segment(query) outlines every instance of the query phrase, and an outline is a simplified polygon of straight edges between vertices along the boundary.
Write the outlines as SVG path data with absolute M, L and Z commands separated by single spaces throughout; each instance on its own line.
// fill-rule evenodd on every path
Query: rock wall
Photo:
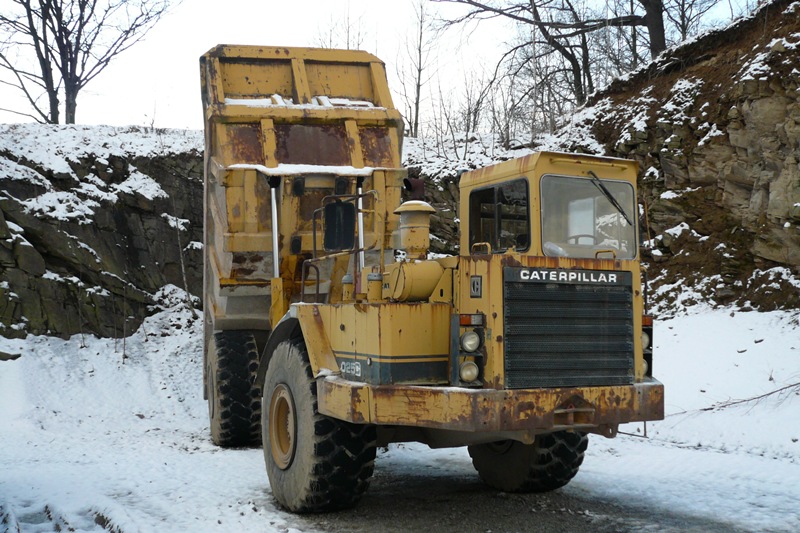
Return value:
M 0 336 L 17 337 L 30 333 L 64 336 L 80 333 L 119 337 L 134 331 L 156 303 L 154 295 L 168 283 L 198 295 L 202 289 L 202 140 L 199 132 L 141 130 L 133 128 L 21 125 L 4 125 L 0 127 Z
M 800 1 L 780 0 L 765 6 L 754 16 L 662 54 L 656 61 L 592 96 L 555 134 L 537 138 L 527 148 L 599 154 L 636 159 L 640 165 L 640 196 L 643 254 L 655 313 L 665 315 L 684 307 L 704 303 L 712 306 L 734 304 L 746 309 L 800 308 Z M 419 163 L 421 174 L 430 176 L 429 197 L 436 206 L 452 208 L 458 202 L 453 184 L 455 173 L 445 177 L 439 167 Z M 452 217 L 434 219 L 434 232 L 452 239 L 459 229 Z M 476 166 L 470 161 L 461 161 L 461 167 Z M 454 251 L 453 239 L 443 251 Z
M 800 2 L 779 1 L 763 7 L 755 16 L 664 54 L 650 66 L 594 96 L 583 113 L 587 119 L 582 123 L 609 154 L 633 158 L 640 161 L 643 216 L 648 232 L 645 253 L 654 290 L 668 304 L 678 299 L 760 308 L 800 307 L 800 186 Z M 680 294 L 687 285 L 697 288 L 695 296 Z

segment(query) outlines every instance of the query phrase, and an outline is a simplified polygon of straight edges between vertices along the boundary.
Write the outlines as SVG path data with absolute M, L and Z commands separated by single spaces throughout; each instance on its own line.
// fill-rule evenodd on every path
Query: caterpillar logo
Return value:
M 505 280 L 512 281 L 572 284 L 609 284 L 614 285 L 629 284 L 631 279 L 631 272 L 626 272 L 556 269 L 531 269 L 505 268 Z
M 557 271 L 521 270 L 520 275 L 520 279 L 524 280 L 557 282 L 580 283 L 617 283 L 617 274 L 603 272 Z

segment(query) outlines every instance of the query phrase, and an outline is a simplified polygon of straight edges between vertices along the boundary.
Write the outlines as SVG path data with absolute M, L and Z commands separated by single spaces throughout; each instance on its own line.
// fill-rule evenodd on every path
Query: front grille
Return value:
M 545 387 L 570 387 L 632 384 L 634 379 L 633 370 L 634 349 L 631 272 L 565 271 L 561 270 L 504 268 L 505 352 L 505 373 L 506 387 L 510 389 Z

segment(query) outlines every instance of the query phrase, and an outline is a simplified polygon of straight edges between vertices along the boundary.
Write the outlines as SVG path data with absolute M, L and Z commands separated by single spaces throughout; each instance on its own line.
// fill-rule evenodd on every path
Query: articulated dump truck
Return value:
M 262 443 L 271 490 L 279 504 L 293 512 L 327 511 L 355 505 L 369 485 L 378 446 L 414 440 L 436 448 L 466 445 L 478 474 L 490 486 L 509 492 L 551 491 L 566 484 L 578 473 L 591 433 L 613 438 L 622 423 L 663 419 L 663 385 L 652 377 L 652 320 L 646 313 L 638 250 L 636 163 L 626 160 L 560 153 L 537 153 L 460 175 L 460 255 L 429 259 L 430 218 L 436 211 L 423 200 L 408 199 L 412 185 L 401 165 L 402 117 L 392 104 L 383 62 L 366 52 L 304 48 L 219 46 L 201 57 L 206 156 L 205 200 L 204 377 L 213 442 L 225 447 Z

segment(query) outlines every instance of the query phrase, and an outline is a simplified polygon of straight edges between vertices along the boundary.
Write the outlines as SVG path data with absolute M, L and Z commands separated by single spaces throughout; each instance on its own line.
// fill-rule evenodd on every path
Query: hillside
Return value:
M 649 264 L 648 273 L 662 315 L 679 298 L 682 306 L 704 302 L 764 310 L 800 307 L 800 72 L 800 2 L 777 1 L 765 6 L 752 17 L 662 54 L 656 61 L 598 93 L 556 135 L 538 140 L 538 146 L 593 152 L 636 159 L 640 163 L 641 217 L 646 229 L 644 255 Z M 696 291 L 687 295 L 683 289 L 688 286 Z

